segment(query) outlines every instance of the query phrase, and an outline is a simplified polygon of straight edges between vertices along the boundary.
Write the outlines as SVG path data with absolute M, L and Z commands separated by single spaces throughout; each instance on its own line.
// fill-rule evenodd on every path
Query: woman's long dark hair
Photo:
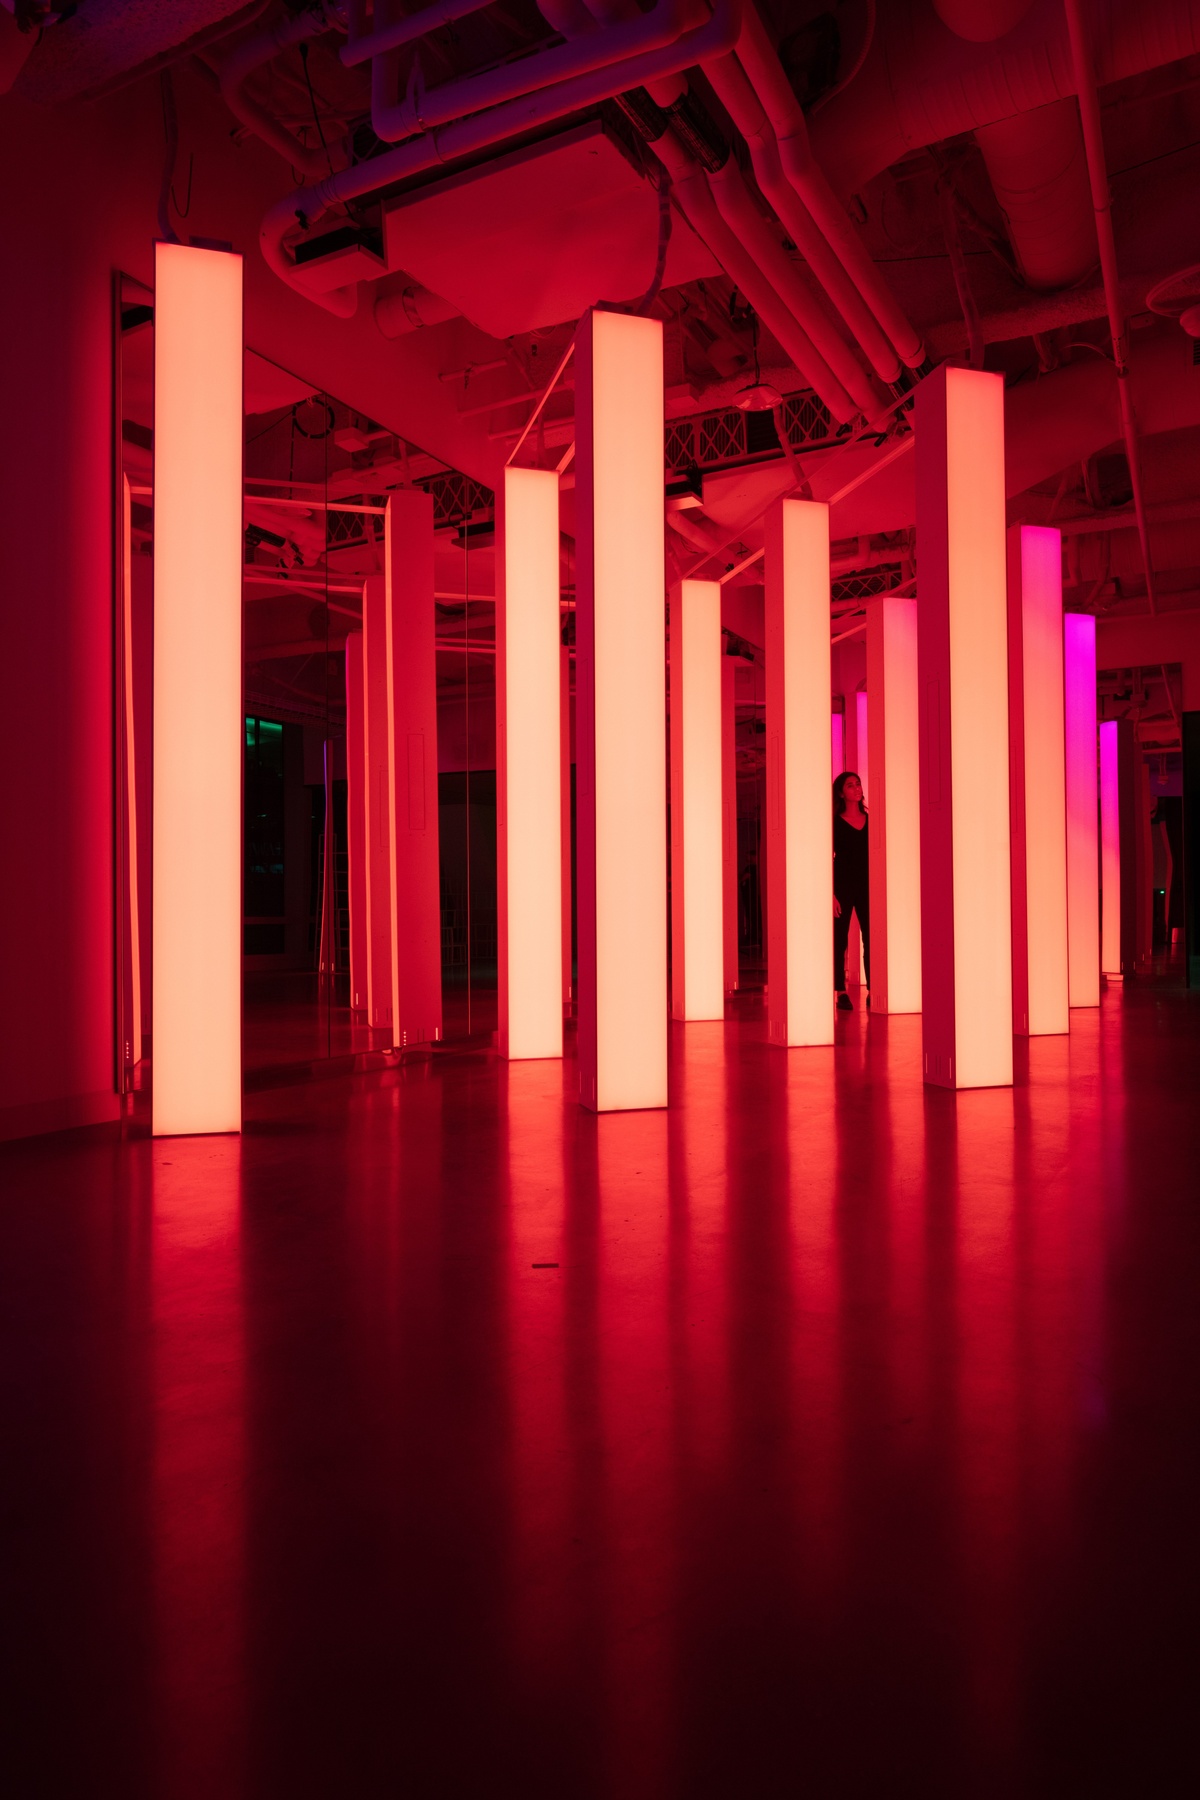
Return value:
M 844 816 L 846 809 L 844 794 L 845 783 L 852 776 L 862 782 L 856 771 L 845 770 L 834 779 L 832 791 L 834 818 Z M 867 810 L 864 800 L 862 809 L 865 814 Z

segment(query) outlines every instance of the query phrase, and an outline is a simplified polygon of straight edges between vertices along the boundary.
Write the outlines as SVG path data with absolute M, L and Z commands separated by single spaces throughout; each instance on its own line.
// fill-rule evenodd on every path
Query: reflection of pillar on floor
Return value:
M 390 1030 L 392 1023 L 391 803 L 388 755 L 389 727 L 386 603 L 385 577 L 376 574 L 365 581 L 363 599 L 363 733 L 364 749 L 366 985 L 368 1024 L 374 1030 Z
M 1015 525 L 1008 532 L 1008 588 L 1013 1024 L 1015 1034 L 1033 1036 L 1068 1032 L 1067 841 L 1065 775 L 1061 533 L 1050 528 Z
M 672 1015 L 680 1021 L 723 1018 L 725 978 L 723 845 L 724 831 L 724 788 L 722 762 L 722 649 L 719 583 L 712 581 L 684 581 L 671 588 L 670 602 L 671 883 L 672 921 Z
M 411 489 L 392 492 L 386 514 L 386 597 L 391 856 L 391 945 L 393 1041 L 397 1048 L 442 1038 L 441 957 L 433 501 L 423 490 Z
M 564 643 L 560 648 L 560 797 L 562 998 L 564 1008 L 569 1007 L 574 997 L 573 904 L 572 856 L 573 852 L 572 809 L 572 723 L 571 678 L 572 661 L 570 648 Z
M 1110 978 L 1120 978 L 1122 970 L 1121 953 L 1121 928 L 1122 924 L 1118 742 L 1118 722 L 1114 720 L 1099 724 L 1100 841 L 1101 873 L 1101 973 Z
M 1064 616 L 1064 714 L 1067 829 L 1067 880 L 1069 1003 L 1073 1008 L 1100 1004 L 1099 882 L 1096 654 L 1096 621 L 1091 614 L 1069 613 Z
M 576 663 L 578 1032 L 581 1104 L 595 1111 L 666 1106 L 667 1098 L 665 770 L 665 696 L 662 664 L 664 525 L 662 502 L 663 336 L 659 320 L 609 312 L 587 312 L 576 335 L 577 659 Z
M 921 384 L 916 401 L 917 517 L 921 575 L 918 598 L 918 661 L 920 686 L 922 987 L 924 1077 L 927 1082 L 952 1088 L 1011 1085 L 1013 1068 L 1008 750 L 1007 631 L 1003 379 L 985 372 L 943 367 Z
M 737 661 L 729 656 L 721 655 L 721 758 L 722 798 L 723 980 L 726 993 L 735 991 L 739 985 L 737 791 L 736 756 L 736 679 Z
M 241 1126 L 242 877 L 244 860 L 242 811 L 244 741 L 242 626 L 243 504 L 242 497 L 242 262 L 239 255 L 161 242 L 155 246 L 154 442 L 155 449 L 153 877 L 152 1126 L 154 1134 L 236 1132 Z
M 872 599 L 867 606 L 867 639 L 869 726 L 874 758 L 869 816 L 870 894 L 873 1011 L 910 1014 L 921 1010 L 920 829 L 919 734 L 916 600 L 901 597 Z
M 820 503 L 784 499 L 773 504 L 766 517 L 765 585 L 768 883 L 768 1021 L 770 1042 L 781 1046 L 830 1044 L 833 1040 L 834 1014 L 832 931 L 831 746 L 828 722 L 831 685 L 828 506 Z
M 496 556 L 497 870 L 500 1053 L 512 1060 L 561 1057 L 563 1028 L 561 964 L 550 948 L 562 943 L 561 765 L 561 655 L 559 589 L 559 484 L 556 470 L 506 468 L 501 492 Z
M 352 1011 L 365 1012 L 367 1007 L 366 954 L 366 839 L 363 636 L 361 630 L 347 634 L 345 646 L 348 883 L 350 926 L 350 1003 Z

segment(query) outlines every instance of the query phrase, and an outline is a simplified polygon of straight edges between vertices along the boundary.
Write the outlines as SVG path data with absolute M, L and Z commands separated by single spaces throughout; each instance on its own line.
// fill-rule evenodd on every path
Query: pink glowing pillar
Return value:
M 1061 591 L 1061 533 L 1049 528 L 1014 525 L 1008 533 L 1008 585 L 1013 1022 L 1014 1033 L 1031 1036 L 1064 1033 L 1069 1029 L 1068 994 L 1066 821 L 1063 689 L 1063 621 Z
M 1118 977 L 1122 974 L 1121 951 L 1121 878 L 1118 725 L 1116 720 L 1101 723 L 1098 728 L 1099 748 L 1101 876 L 1101 972 L 1108 977 Z
M 560 646 L 560 771 L 561 918 L 561 997 L 565 1009 L 574 999 L 573 888 L 572 848 L 573 844 L 572 795 L 572 742 L 571 651 L 565 643 Z
M 834 712 L 831 716 L 831 779 L 845 770 L 845 712 Z
M 562 945 L 561 760 L 561 648 L 559 615 L 559 488 L 557 471 L 509 468 L 504 471 L 497 559 L 497 886 L 499 945 L 499 1041 L 501 1054 L 513 1060 L 562 1056 L 562 967 L 552 950 Z
M 366 840 L 367 836 L 363 636 L 361 630 L 348 633 L 345 646 L 348 872 L 350 927 L 350 1002 L 353 1012 L 367 1012 L 366 884 Z
M 155 456 L 152 1130 L 157 1135 L 240 1131 L 241 1121 L 242 795 L 244 726 L 242 696 L 242 259 L 232 254 L 159 242 L 155 250 Z
M 739 986 L 737 797 L 736 736 L 736 678 L 737 662 L 729 656 L 721 656 L 721 738 L 723 834 L 723 979 L 726 992 L 734 992 Z
M 856 720 L 857 770 L 863 789 L 864 801 L 869 804 L 871 797 L 869 785 L 869 697 L 867 689 L 860 688 L 855 695 Z
M 872 1009 L 884 1013 L 913 1013 L 921 1011 L 920 810 L 917 601 L 903 597 L 873 599 L 868 606 L 867 643 L 869 736 L 875 750 L 869 817 Z M 867 720 L 860 722 L 860 744 L 865 745 Z
M 671 864 L 672 936 L 672 1012 L 676 1020 L 723 1019 L 725 978 L 723 847 L 722 690 L 721 588 L 714 581 L 685 581 L 672 588 L 670 602 Z
M 999 375 L 943 366 L 921 385 L 916 401 L 917 513 L 921 574 L 918 599 L 918 667 L 920 687 L 922 986 L 924 1078 L 932 1084 L 955 1088 L 1010 1085 L 1013 1066 L 1008 751 L 1007 625 L 1003 381 Z
M 386 581 L 382 575 L 367 578 L 363 592 L 364 792 L 365 828 L 364 874 L 367 1022 L 373 1030 L 391 1031 L 393 1012 L 392 981 L 392 949 L 391 796 L 389 766 L 389 724 Z
M 431 497 L 419 489 L 396 490 L 389 498 L 385 523 L 388 714 L 388 760 L 391 806 L 391 958 L 393 1043 L 398 1047 L 441 1040 L 442 1021 L 433 504 Z
M 832 876 L 831 751 L 828 720 L 831 683 L 828 507 L 822 503 L 782 499 L 773 504 L 766 517 L 765 585 L 768 885 L 768 1025 L 770 1042 L 783 1047 L 832 1043 L 834 1026 Z
M 1096 620 L 1091 614 L 1069 613 L 1064 616 L 1064 700 L 1069 1003 L 1072 1008 L 1099 1005 L 1100 992 L 1099 875 L 1096 658 Z
M 664 536 L 663 489 L 663 338 L 660 320 L 596 310 L 583 315 L 576 337 L 577 686 L 576 693 L 577 815 L 578 1041 L 581 1104 L 596 1112 L 667 1105 L 667 1013 L 665 687 L 662 663 Z

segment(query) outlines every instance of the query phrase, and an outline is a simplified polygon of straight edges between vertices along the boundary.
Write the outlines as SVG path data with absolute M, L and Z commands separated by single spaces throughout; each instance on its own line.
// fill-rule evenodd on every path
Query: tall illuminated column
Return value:
M 365 923 L 367 1024 L 373 1030 L 390 1031 L 393 1017 L 392 952 L 391 787 L 389 765 L 389 723 L 386 580 L 378 574 L 365 580 L 363 596 L 364 791 L 365 831 Z
M 366 772 L 364 726 L 364 672 L 362 631 L 348 632 L 345 645 L 348 875 L 350 927 L 350 1003 L 353 1011 L 367 1012 L 366 897 Z
M 433 501 L 423 490 L 396 490 L 389 498 L 385 520 L 388 717 L 388 760 L 391 807 L 391 958 L 393 1042 L 397 1048 L 441 1039 L 442 1018 Z
M 499 1038 L 501 1053 L 513 1060 L 562 1056 L 562 967 L 552 950 L 562 942 L 561 770 L 561 648 L 559 618 L 559 488 L 557 471 L 509 468 L 504 471 L 497 563 L 497 887 L 499 942 Z
M 725 976 L 723 845 L 722 690 L 721 588 L 715 581 L 684 581 L 673 586 L 670 597 L 671 871 L 672 935 L 672 1012 L 676 1020 L 723 1019 Z
M 828 507 L 822 503 L 784 499 L 773 504 L 766 517 L 765 578 L 768 894 L 768 1028 L 770 1041 L 782 1047 L 832 1043 L 834 1027 L 830 698 L 831 684 L 829 537 Z
M 560 834 L 561 856 L 561 992 L 564 1009 L 574 1000 L 573 884 L 572 753 L 571 655 L 569 646 L 564 642 L 560 648 Z
M 1003 380 L 999 375 L 943 366 L 920 386 L 916 400 L 917 520 L 921 572 L 918 599 L 918 669 L 920 686 L 922 993 L 924 1076 L 928 1083 L 955 1088 L 1010 1085 L 1013 1071 L 1008 753 L 1007 629 Z
M 1099 747 L 1100 834 L 1101 858 L 1101 973 L 1109 977 L 1119 977 L 1122 973 L 1121 950 L 1121 882 L 1118 723 L 1114 719 L 1100 724 L 1098 729 Z
M 662 660 L 664 536 L 663 489 L 663 340 L 659 320 L 591 310 L 581 319 L 576 338 L 577 659 L 576 664 L 578 1039 L 581 1104 L 597 1112 L 667 1105 L 667 1015 L 665 687 Z
M 845 713 L 836 711 L 831 713 L 831 740 L 832 778 L 843 772 L 846 766 L 845 757 Z
M 156 1135 L 237 1131 L 241 1126 L 242 772 L 244 728 L 242 694 L 242 259 L 234 254 L 161 243 L 156 246 L 155 353 L 155 457 L 152 1129 Z
M 903 597 L 871 599 L 867 609 L 867 686 L 869 737 L 873 752 L 869 814 L 870 888 L 872 975 L 871 1000 L 873 1010 L 888 1013 L 913 1013 L 921 1011 L 920 795 L 917 627 L 917 601 Z M 866 742 L 867 734 L 860 726 L 860 742 Z
M 1064 616 L 1064 711 L 1067 841 L 1067 891 L 1069 1003 L 1071 1007 L 1097 1006 L 1100 996 L 1099 885 L 1096 650 L 1096 621 L 1091 614 L 1069 613 Z
M 1064 743 L 1061 533 L 1050 528 L 1013 525 L 1008 534 L 1008 586 L 1013 1022 L 1015 1034 L 1035 1036 L 1069 1031 L 1067 927 L 1067 851 Z
M 723 978 L 726 992 L 734 992 L 739 985 L 737 796 L 736 740 L 736 678 L 737 662 L 731 656 L 721 656 L 721 747 L 723 831 Z

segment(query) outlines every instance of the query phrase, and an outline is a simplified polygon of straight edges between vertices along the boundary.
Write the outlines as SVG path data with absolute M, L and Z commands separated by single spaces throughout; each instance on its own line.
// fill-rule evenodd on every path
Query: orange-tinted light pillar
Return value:
M 667 1015 L 665 685 L 662 656 L 664 539 L 663 482 L 663 340 L 660 320 L 593 310 L 581 319 L 576 340 L 577 675 L 576 680 L 578 1035 L 581 1104 L 597 1112 L 667 1105 Z
M 1008 584 L 1013 991 L 1013 1027 L 1015 1034 L 1035 1036 L 1069 1031 L 1068 995 L 1066 825 L 1063 693 L 1063 621 L 1061 591 L 1061 534 L 1051 528 L 1014 525 L 1008 533 Z
M 385 522 L 388 727 L 388 762 L 391 808 L 391 960 L 393 1041 L 396 1047 L 441 1040 L 442 1018 L 433 501 L 423 490 L 398 490 L 389 497 Z
M 715 581 L 678 582 L 670 594 L 671 866 L 672 930 L 672 1013 L 679 1020 L 719 1019 L 724 1017 L 725 959 L 724 937 L 721 588 Z
M 832 829 L 830 709 L 831 674 L 828 506 L 822 503 L 783 499 L 773 504 L 766 517 L 765 582 L 768 892 L 768 1025 L 770 1042 L 783 1047 L 832 1043 L 834 1026 Z
M 721 739 L 723 814 L 723 906 L 724 984 L 726 992 L 734 992 L 739 985 L 737 792 L 736 737 L 736 660 L 723 654 L 721 661 Z
M 392 880 L 391 857 L 392 817 L 389 760 L 389 718 L 387 634 L 387 594 L 385 576 L 375 575 L 365 580 L 363 598 L 363 778 L 365 829 L 365 918 L 367 1023 L 372 1030 L 391 1031 L 393 1014 L 392 973 Z
M 504 475 L 497 567 L 497 734 L 499 990 L 500 1052 L 512 1060 L 561 1057 L 562 1045 L 562 943 L 561 770 L 561 655 L 559 593 L 559 487 L 557 471 L 507 468 Z
M 1067 841 L 1067 880 L 1069 1003 L 1071 1007 L 1097 1006 L 1100 996 L 1099 871 L 1096 658 L 1096 621 L 1091 614 L 1068 613 L 1064 617 L 1064 710 Z
M 347 635 L 345 649 L 348 875 L 350 926 L 350 1003 L 353 1011 L 365 1013 L 367 1008 L 366 899 L 366 817 L 363 632 L 355 631 Z
M 867 691 L 870 741 L 873 749 L 869 818 L 872 1009 L 885 1013 L 912 1013 L 921 1011 L 920 817 L 917 601 L 899 597 L 871 600 L 867 610 Z
M 920 686 L 922 985 L 924 1077 L 933 1084 L 955 1088 L 1009 1085 L 1013 1070 L 1009 813 L 1006 552 L 1003 380 L 999 375 L 943 366 L 920 386 L 916 404 L 917 513 L 920 576 L 918 600 L 918 665 Z
M 241 1120 L 242 799 L 242 260 L 233 254 L 160 243 L 156 247 L 155 352 L 155 460 L 152 1129 L 156 1135 L 239 1131 Z
M 1122 974 L 1121 951 L 1121 882 L 1118 723 L 1114 720 L 1101 723 L 1098 728 L 1099 752 L 1101 875 L 1101 971 L 1105 976 L 1118 977 Z

